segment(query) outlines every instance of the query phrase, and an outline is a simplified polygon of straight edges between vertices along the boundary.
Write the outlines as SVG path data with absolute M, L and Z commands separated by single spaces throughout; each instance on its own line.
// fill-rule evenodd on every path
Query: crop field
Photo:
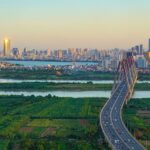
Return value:
M 100 133 L 99 124 L 99 113 L 102 107 L 107 100 L 103 98 L 80 98 L 76 99 L 70 98 L 65 98 L 51 97 L 50 95 L 46 97 L 36 97 L 32 96 L 28 97 L 20 96 L 0 96 L 0 149 L 40 149 L 41 146 L 44 149 L 50 149 L 48 148 L 57 149 L 70 149 L 70 147 L 73 149 L 83 149 L 83 147 L 89 149 L 96 149 L 99 147 L 103 147 L 103 138 Z
M 12 69 L 1 69 L 0 72 L 0 78 L 11 79 L 45 79 L 60 80 L 58 79 L 71 80 L 113 80 L 114 78 L 114 73 L 108 72 L 96 71 L 76 71 L 68 70 L 59 69 L 61 70 L 49 69 L 34 69 L 30 70 L 22 69 L 21 70 L 17 69 L 16 70 Z
M 102 91 L 111 90 L 113 86 L 113 84 L 94 84 L 90 81 L 86 82 L 88 83 L 63 83 L 45 82 L 31 82 L 13 83 L 0 83 L 0 90 L 3 91 L 37 91 L 55 91 L 59 90 L 68 91 L 88 91 L 86 90 L 95 91 Z M 135 90 L 138 91 L 149 91 L 150 89 L 150 83 L 137 83 L 135 86 Z
M 91 150 L 104 149 L 104 148 L 109 150 L 108 145 L 104 139 L 102 132 L 99 126 L 99 113 L 105 103 L 107 99 L 103 98 L 63 98 L 53 97 L 50 95 L 46 97 L 37 97 L 31 96 L 27 97 L 23 96 L 0 96 L 0 150 L 37 150 L 62 149 L 66 150 L 75 149 L 81 149 Z M 133 99 L 129 101 L 128 105 L 124 107 L 123 112 L 123 116 L 125 123 L 132 134 L 143 144 L 150 150 L 150 99 Z
M 150 99 L 133 99 L 129 101 L 128 105 L 127 105 L 124 107 L 123 116 L 125 123 L 131 133 L 143 144 L 144 144 L 147 149 L 150 149 Z

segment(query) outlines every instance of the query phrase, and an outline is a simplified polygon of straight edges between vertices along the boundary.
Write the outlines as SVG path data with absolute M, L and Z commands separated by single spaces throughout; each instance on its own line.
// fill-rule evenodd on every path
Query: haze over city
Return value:
M 45 0 L 20 0 L 22 1 L 14 0 L 1 0 L 0 5 L 0 17 L 1 21 L 0 26 L 0 38 L 1 40 L 0 49 L 2 49 L 2 41 L 5 37 L 11 39 L 12 43 L 12 47 L 17 47 L 24 48 L 22 47 L 37 48 L 63 48 L 74 47 L 87 48 L 85 47 L 103 49 L 119 47 L 117 48 L 129 48 L 133 45 L 143 43 L 147 49 L 147 41 L 144 39 L 148 39 L 150 34 L 149 28 L 150 24 L 149 18 L 150 10 L 149 8 L 150 2 L 149 0 L 139 1 L 141 0 L 122 0 L 124 1 L 116 0 L 85 0 L 87 1 L 76 0 L 72 1 L 68 0 L 57 0 L 53 1 Z

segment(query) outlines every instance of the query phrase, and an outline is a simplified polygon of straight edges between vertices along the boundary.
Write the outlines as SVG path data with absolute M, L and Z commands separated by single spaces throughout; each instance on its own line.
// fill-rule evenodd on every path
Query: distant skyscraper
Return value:
M 143 55 L 144 51 L 143 49 L 143 45 L 141 43 L 140 48 L 139 54 L 142 55 Z
M 58 49 L 58 58 L 61 59 L 62 57 L 62 50 L 60 49 Z
M 139 59 L 136 60 L 137 64 L 137 67 L 140 68 L 147 68 L 148 64 L 148 63 L 144 56 L 142 58 L 141 56 L 137 58 Z
M 17 48 L 13 48 L 12 51 L 12 55 L 16 58 L 18 58 L 19 54 L 19 49 Z
M 9 39 L 5 39 L 3 45 L 4 47 L 3 48 L 4 56 L 9 57 L 10 55 L 10 40 Z
M 51 49 L 49 47 L 47 50 L 47 56 L 51 56 Z
M 135 50 L 138 56 L 140 53 L 140 48 L 137 44 L 135 47 Z
M 150 38 L 149 40 L 148 50 L 150 53 Z

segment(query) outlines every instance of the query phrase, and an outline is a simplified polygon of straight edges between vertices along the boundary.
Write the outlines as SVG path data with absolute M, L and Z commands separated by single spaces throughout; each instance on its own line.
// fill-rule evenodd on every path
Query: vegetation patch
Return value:
M 61 98 L 49 95 L 45 97 L 37 96 L 39 97 L 29 96 L 28 97 L 22 96 L 0 96 L 0 150 L 9 150 L 18 149 L 25 150 L 30 149 L 34 150 L 41 149 L 47 150 L 52 149 L 88 149 L 92 150 L 103 149 L 110 149 L 106 141 L 99 125 L 99 114 L 107 99 L 103 98 Z M 140 141 L 148 148 L 148 142 L 146 146 L 145 141 L 150 141 L 150 126 L 149 121 L 150 103 L 150 99 L 133 99 L 129 101 L 128 105 L 125 105 L 123 111 L 123 118 L 126 125 L 131 133 Z
M 108 91 L 112 90 L 113 84 L 93 84 L 92 82 L 82 83 L 63 83 L 45 82 L 24 82 L 20 83 L 0 83 L 0 90 L 3 91 L 36 91 L 54 91 L 60 90 L 65 91 L 69 90 L 70 91 L 103 91 L 109 90 Z M 150 83 L 137 83 L 135 86 L 135 90 L 148 91 L 150 90 Z
M 62 98 L 49 96 L 45 97 L 41 97 L 27 96 L 29 97 L 21 96 L 0 96 L 0 128 L 1 126 L 0 135 L 0 139 L 4 141 L 0 143 L 0 150 L 7 149 L 11 150 L 16 149 L 26 150 L 29 149 L 35 150 L 40 149 L 44 149 L 48 150 L 52 148 L 53 149 L 96 149 L 100 147 L 108 147 L 104 140 L 102 132 L 99 126 L 99 113 L 105 103 L 107 99 L 103 98 Z
M 150 149 L 150 144 L 149 144 L 144 141 L 149 141 L 150 139 L 150 100 L 149 98 L 147 99 L 134 99 L 130 100 L 126 106 L 124 106 L 123 113 L 123 118 L 125 123 L 128 128 L 128 129 L 133 135 L 134 136 L 143 144 L 144 144 L 147 149 Z
M 46 130 L 42 132 L 40 138 L 41 136 L 41 138 L 50 136 L 55 134 L 56 133 L 56 129 L 52 127 L 48 127 L 50 128 L 44 129 Z
M 139 110 L 138 112 L 137 110 L 137 115 L 141 117 L 150 117 L 150 111 L 144 110 Z
M 31 133 L 32 131 L 32 127 L 22 127 L 22 129 L 21 127 L 19 131 L 23 133 Z

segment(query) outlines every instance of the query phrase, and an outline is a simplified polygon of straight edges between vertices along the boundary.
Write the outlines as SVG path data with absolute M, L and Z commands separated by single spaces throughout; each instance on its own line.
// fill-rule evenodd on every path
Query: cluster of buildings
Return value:
M 11 49 L 10 45 L 10 41 L 9 39 L 5 39 L 3 45 L 3 49 L 0 55 L 2 57 L 0 58 L 10 59 L 29 60 L 47 60 L 66 61 L 99 61 L 105 57 L 109 58 L 107 57 L 116 54 L 116 52 L 117 50 L 119 54 L 119 50 L 118 49 L 113 52 L 113 50 L 102 50 L 86 48 L 83 49 L 79 48 L 58 49 L 51 49 L 41 50 L 31 49 L 23 48 L 25 49 L 13 48 Z
M 14 64 L 9 63 L 5 62 L 0 62 L 0 69 L 5 68 L 3 69 L 8 68 L 16 67 L 16 65 Z
M 42 71 L 47 70 L 48 71 L 52 70 L 57 73 L 59 74 L 57 75 L 64 73 L 71 74 L 78 71 L 80 72 L 81 71 L 86 72 L 90 71 L 95 72 L 99 71 L 106 72 L 110 71 L 109 72 L 115 71 L 111 69 L 107 70 L 106 68 L 105 70 L 98 65 L 97 63 L 93 64 L 81 65 L 82 64 L 78 65 L 73 64 L 67 65 L 52 65 L 36 66 L 30 66 L 16 65 L 5 62 L 0 62 L 0 70 L 7 70 L 5 69 L 10 70 L 19 70 L 34 71 L 38 70 L 38 71 L 40 70 Z
M 0 57 L 3 59 L 25 60 L 43 60 L 62 61 L 73 61 L 71 62 L 80 61 L 85 61 L 98 62 L 98 66 L 103 70 L 112 70 L 116 69 L 118 65 L 120 60 L 122 59 L 123 55 L 126 50 L 116 49 L 106 50 L 102 50 L 86 48 L 83 49 L 79 48 L 58 49 L 51 49 L 41 50 L 31 49 L 23 48 L 25 49 L 13 48 L 11 50 L 11 42 L 9 39 L 5 39 L 3 43 L 3 49 L 1 53 L 0 52 Z M 128 51 L 132 51 L 133 54 L 136 62 L 137 67 L 142 69 L 146 68 L 150 68 L 150 38 L 149 41 L 149 47 L 148 51 L 145 51 L 142 44 L 138 45 L 135 46 L 128 50 Z
M 137 68 L 142 69 L 146 69 L 150 68 L 150 38 L 148 41 L 148 52 L 146 49 L 145 51 L 142 44 L 138 45 L 135 46 L 131 48 L 131 50 L 133 54 L 134 58 L 136 62 Z
M 119 62 L 122 57 L 123 53 L 123 50 L 118 49 L 106 50 L 101 50 L 88 48 L 80 49 L 82 48 L 77 48 L 59 49 L 51 49 L 41 50 L 31 49 L 23 48 L 25 49 L 13 48 L 11 49 L 10 43 L 12 42 L 8 39 L 5 39 L 3 43 L 3 49 L 0 55 L 1 58 L 4 59 L 24 60 L 44 60 L 63 61 L 74 61 L 72 62 L 81 61 L 85 61 L 98 62 L 99 66 L 103 69 L 114 69 L 117 67 Z

